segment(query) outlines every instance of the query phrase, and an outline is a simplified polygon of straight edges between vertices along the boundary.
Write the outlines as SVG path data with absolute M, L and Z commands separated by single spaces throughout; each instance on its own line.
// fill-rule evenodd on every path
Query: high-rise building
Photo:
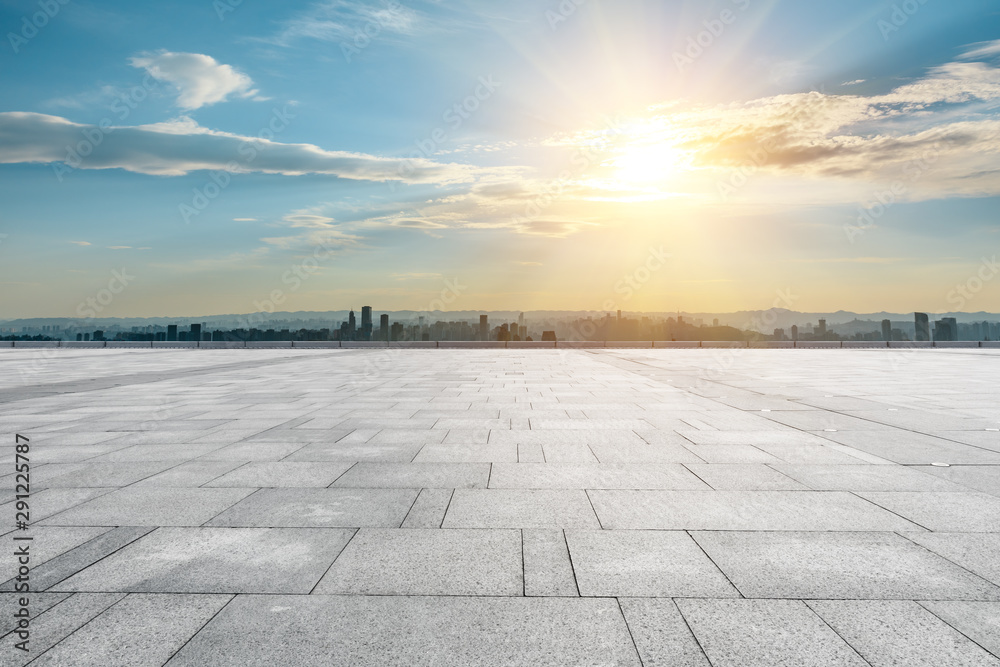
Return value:
M 926 313 L 916 312 L 914 313 L 915 323 L 915 341 L 930 341 L 930 327 L 928 315 Z
M 489 340 L 489 332 L 488 315 L 480 315 L 479 328 L 479 340 L 484 341 Z
M 524 314 L 522 311 L 519 315 L 518 320 L 518 325 L 519 329 L 524 326 Z
M 890 341 L 891 337 L 892 327 L 890 319 L 885 319 L 881 321 L 882 337 L 883 341 Z
M 954 341 L 958 340 L 958 330 L 956 318 L 943 318 L 934 322 L 934 341 Z
M 175 323 L 167 326 L 167 332 L 166 341 L 178 341 L 178 327 Z
M 825 319 L 819 319 L 819 325 L 816 329 L 816 334 L 821 337 L 825 336 L 827 332 L 827 324 Z
M 791 330 L 792 340 L 794 341 L 798 341 L 799 337 L 799 330 L 797 325 L 793 325 L 791 326 Z
M 390 339 L 390 333 L 389 318 L 388 314 L 380 314 L 380 339 L 388 342 Z
M 190 331 L 188 336 L 188 340 L 201 341 L 202 325 L 199 323 L 192 323 L 190 326 Z
M 362 311 L 362 340 L 367 341 L 371 341 L 373 332 L 372 307 L 370 306 L 363 306 Z
M 349 317 L 347 325 L 347 340 L 355 340 L 356 336 L 357 326 L 356 317 L 353 308 L 349 313 Z

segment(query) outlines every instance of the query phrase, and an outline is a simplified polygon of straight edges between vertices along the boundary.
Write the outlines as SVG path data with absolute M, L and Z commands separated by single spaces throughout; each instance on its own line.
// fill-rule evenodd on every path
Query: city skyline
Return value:
M 429 309 L 445 296 L 444 308 L 728 311 L 770 307 L 776 295 L 791 291 L 799 310 L 907 311 L 997 310 L 1000 302 L 996 263 L 1000 80 L 1000 13 L 986 0 L 873 4 L 859 0 L 808 8 L 790 2 L 731 0 L 714 5 L 640 0 L 570 2 L 366 3 L 342 0 L 259 6 L 236 2 L 173 2 L 128 6 L 15 0 L 0 8 L 7 36 L 0 57 L 6 88 L 0 107 L 0 318 L 61 316 L 114 285 L 114 297 L 101 311 L 110 316 L 153 316 L 166 312 L 251 312 L 280 294 L 276 310 L 322 310 L 332 303 L 379 303 L 390 309 Z

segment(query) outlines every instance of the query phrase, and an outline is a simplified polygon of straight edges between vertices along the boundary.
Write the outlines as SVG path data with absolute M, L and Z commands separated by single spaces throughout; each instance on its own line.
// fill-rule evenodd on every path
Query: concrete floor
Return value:
M 30 653 L 15 649 L 14 614 L 20 594 L 3 593 L 1 665 L 651 665 L 733 667 L 788 665 L 1000 665 L 1000 350 L 0 350 L 0 423 L 6 579 L 16 573 L 15 537 L 31 536 Z M 30 527 L 14 530 L 14 433 L 30 437 Z

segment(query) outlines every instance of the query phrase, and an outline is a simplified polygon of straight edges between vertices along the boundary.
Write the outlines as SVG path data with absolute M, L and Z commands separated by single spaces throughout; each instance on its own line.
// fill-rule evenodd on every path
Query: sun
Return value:
M 626 145 L 620 148 L 616 155 L 603 164 L 611 170 L 610 176 L 622 187 L 649 188 L 666 186 L 680 172 L 685 170 L 687 160 L 683 151 L 667 143 L 648 143 L 644 142 Z

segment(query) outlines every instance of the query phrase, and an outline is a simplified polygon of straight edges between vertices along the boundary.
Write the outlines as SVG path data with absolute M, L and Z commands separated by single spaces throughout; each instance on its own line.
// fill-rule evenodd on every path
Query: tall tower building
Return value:
M 347 332 L 348 336 L 347 340 L 356 340 L 357 324 L 356 317 L 353 308 L 349 313 L 349 319 L 347 325 Z
M 380 340 L 383 340 L 387 342 L 390 340 L 390 331 L 389 318 L 388 314 L 380 314 Z
M 884 319 L 881 324 L 882 333 L 882 337 L 884 341 L 891 341 L 891 334 L 892 328 L 890 319 Z
M 178 341 L 178 328 L 176 324 L 172 324 L 167 326 L 167 330 L 166 341 Z
M 479 328 L 479 338 L 481 341 L 485 341 L 489 339 L 489 332 L 488 315 L 480 315 Z
M 926 313 L 916 312 L 914 313 L 915 325 L 915 341 L 930 341 L 930 327 L 929 318 Z
M 370 306 L 363 306 L 362 311 L 362 340 L 367 341 L 371 341 L 373 332 L 372 307 Z
M 190 332 L 187 340 L 201 341 L 202 337 L 202 325 L 199 323 L 192 323 L 190 326 Z

